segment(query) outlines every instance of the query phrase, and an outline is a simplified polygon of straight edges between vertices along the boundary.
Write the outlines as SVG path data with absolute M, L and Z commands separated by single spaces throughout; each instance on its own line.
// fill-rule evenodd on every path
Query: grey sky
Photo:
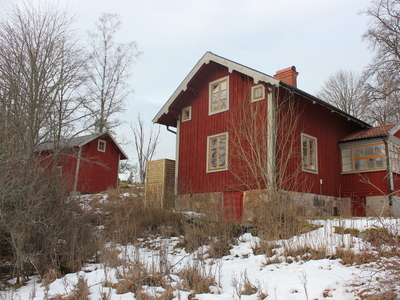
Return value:
M 139 49 L 145 53 L 134 67 L 131 83 L 135 93 L 127 105 L 127 110 L 123 117 L 128 123 L 121 127 L 118 136 L 130 139 L 129 123 L 134 119 L 138 111 L 149 122 L 163 105 L 205 52 L 209 51 L 273 76 L 277 70 L 294 65 L 299 73 L 297 87 L 313 95 L 321 87 L 328 76 L 340 69 L 360 71 L 370 62 L 371 54 L 366 43 L 360 39 L 367 27 L 367 17 L 358 13 L 371 5 L 369 0 L 205 0 L 158 0 L 152 1 L 140 0 L 59 0 L 60 4 L 68 3 L 71 9 L 79 18 L 77 23 L 83 36 L 88 29 L 92 29 L 94 23 L 103 12 L 121 14 L 123 26 L 117 37 L 121 41 L 138 41 Z M 162 142 L 157 151 L 156 158 L 175 158 L 175 136 L 162 127 Z M 0 0 L 0 11 L 9 4 L 22 2 L 18 0 Z M 133 162 L 136 154 L 132 147 L 123 146 Z

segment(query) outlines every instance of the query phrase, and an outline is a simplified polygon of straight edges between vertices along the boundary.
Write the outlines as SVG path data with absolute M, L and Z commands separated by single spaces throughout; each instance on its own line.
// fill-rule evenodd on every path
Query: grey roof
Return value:
M 66 148 L 81 147 L 94 140 L 95 139 L 104 135 L 108 135 L 113 141 L 118 148 L 125 157 L 120 159 L 128 159 L 128 157 L 110 133 L 111 132 L 105 131 L 105 132 L 97 133 L 92 134 L 83 136 L 79 136 L 65 140 L 63 140 L 59 141 L 63 148 Z M 55 141 L 50 141 L 48 142 L 44 142 L 38 145 L 36 148 L 38 152 L 44 151 L 53 150 L 55 145 Z

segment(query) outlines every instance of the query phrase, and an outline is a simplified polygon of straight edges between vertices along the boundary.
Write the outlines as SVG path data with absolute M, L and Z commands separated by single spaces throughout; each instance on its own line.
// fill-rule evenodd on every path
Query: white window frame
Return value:
M 388 145 L 389 151 L 389 155 L 391 171 L 395 173 L 400 174 L 400 145 L 394 142 L 390 141 Z
M 256 102 L 260 101 L 265 100 L 265 89 L 264 85 L 260 84 L 256 85 L 251 88 L 251 102 Z M 260 89 L 261 89 L 261 96 L 256 98 L 255 96 L 255 92 Z
M 229 110 L 229 76 L 227 76 L 214 81 L 213 81 L 209 83 L 209 115 L 213 115 L 216 114 Z M 222 81 L 226 81 L 226 107 L 213 110 L 212 107 L 213 102 L 212 99 L 212 86 L 213 86 L 219 83 L 224 82 Z M 217 102 L 220 103 L 220 101 Z
M 192 110 L 191 106 L 189 106 L 182 109 L 182 122 L 190 121 L 192 117 Z M 188 112 L 188 117 L 185 118 L 185 113 Z
M 98 145 L 97 150 L 100 152 L 106 152 L 106 141 L 104 140 L 99 139 L 98 141 Z M 104 149 L 102 149 L 103 147 L 101 146 L 102 142 L 104 146 Z
M 381 171 L 387 169 L 387 156 L 386 149 L 385 145 L 383 141 L 374 141 L 369 143 L 355 144 L 347 146 L 341 147 L 341 166 L 342 174 L 356 173 L 369 172 Z M 376 160 L 374 159 L 381 158 L 383 159 L 383 167 L 377 167 L 369 169 L 364 168 L 356 170 L 356 161 L 366 160 L 371 159 Z M 366 155 L 358 157 L 356 157 L 356 148 L 362 148 L 374 146 L 380 145 L 383 150 L 383 154 Z M 349 162 L 345 163 L 344 159 L 350 157 L 351 161 L 351 170 L 347 171 L 344 170 L 344 165 L 349 165 Z M 351 155 L 343 156 L 343 151 L 350 151 Z
M 318 142 L 316 137 L 303 133 L 301 133 L 301 137 L 300 141 L 301 145 L 301 159 L 302 171 L 315 174 L 318 174 Z M 305 159 L 304 155 L 303 138 L 305 138 L 308 140 L 314 140 L 315 148 L 316 149 L 312 149 L 315 151 L 315 167 L 314 169 L 310 168 L 306 168 L 304 165 L 304 159 Z M 309 159 L 309 158 L 310 157 L 306 158 Z
M 228 132 L 223 132 L 225 133 L 221 133 L 213 135 L 207 137 L 207 151 L 206 168 L 206 172 L 209 173 L 215 172 L 224 171 L 228 170 L 228 158 L 229 152 L 228 148 L 229 140 Z M 211 156 L 211 141 L 212 139 L 219 138 L 223 137 L 224 136 L 226 137 L 225 154 L 225 166 L 221 167 L 212 168 L 210 167 L 211 159 L 210 154 Z M 217 149 L 217 154 L 216 158 L 218 164 L 219 155 Z M 219 149 L 219 147 L 216 148 Z

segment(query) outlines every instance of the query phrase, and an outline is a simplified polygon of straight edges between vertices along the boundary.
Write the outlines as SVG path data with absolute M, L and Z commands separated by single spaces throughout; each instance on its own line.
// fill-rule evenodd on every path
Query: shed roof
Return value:
M 63 147 L 67 148 L 80 147 L 81 147 L 98 138 L 103 136 L 107 136 L 111 138 L 112 142 L 113 141 L 120 151 L 122 155 L 120 159 L 124 160 L 129 158 L 128 157 L 113 137 L 110 132 L 106 131 L 105 132 L 97 133 L 92 134 L 83 136 L 79 136 L 69 139 L 61 141 L 63 143 Z M 55 141 L 50 141 L 48 142 L 44 142 L 38 145 L 36 149 L 40 152 L 40 151 L 53 150 L 55 145 Z

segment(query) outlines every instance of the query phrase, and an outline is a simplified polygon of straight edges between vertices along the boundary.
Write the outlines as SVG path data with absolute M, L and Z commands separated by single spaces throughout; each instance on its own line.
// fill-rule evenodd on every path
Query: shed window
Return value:
M 303 171 L 315 173 L 317 173 L 317 138 L 305 134 L 301 134 L 302 152 L 302 167 Z
M 107 151 L 106 150 L 106 141 L 102 140 L 98 140 L 98 151 L 103 152 Z
M 210 136 L 209 135 L 207 145 L 208 149 L 207 150 L 207 172 L 211 172 L 218 171 L 227 170 L 228 160 L 227 162 L 228 156 L 228 134 L 226 133 L 216 135 Z
M 211 82 L 209 86 L 210 93 L 209 98 L 209 115 L 225 111 L 229 109 L 229 77 L 224 77 L 224 78 Z

